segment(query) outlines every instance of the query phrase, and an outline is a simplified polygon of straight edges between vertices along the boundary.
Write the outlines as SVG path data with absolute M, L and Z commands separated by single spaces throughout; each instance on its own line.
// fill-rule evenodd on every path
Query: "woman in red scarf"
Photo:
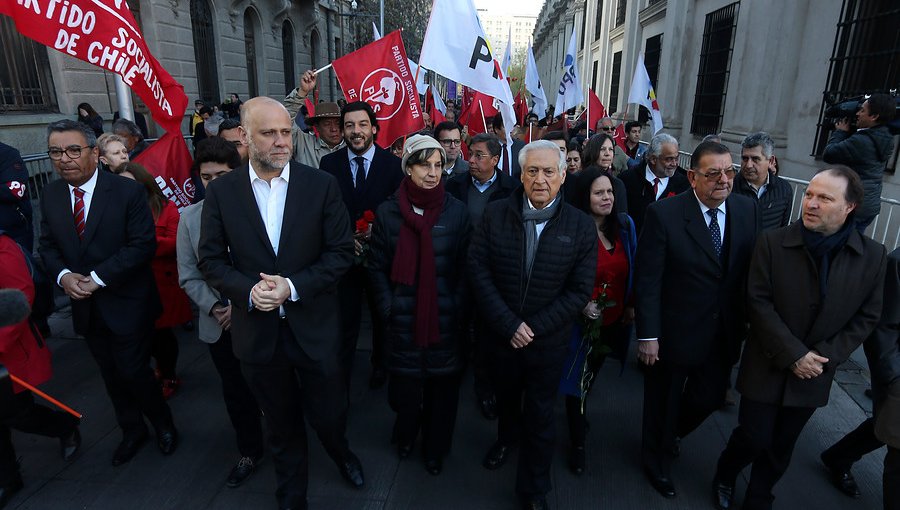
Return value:
M 381 313 L 387 326 L 387 367 L 390 373 L 389 402 L 396 415 L 393 437 L 401 459 L 410 454 L 421 429 L 426 471 L 435 476 L 441 472 L 443 458 L 449 450 L 456 416 L 461 372 L 464 366 L 462 350 L 461 319 L 463 294 L 465 289 L 464 267 L 471 228 L 467 208 L 444 191 L 442 171 L 446 155 L 440 144 L 430 136 L 414 135 L 407 140 L 403 150 L 402 167 L 407 175 L 395 195 L 384 202 L 376 211 L 369 260 L 369 270 L 375 286 Z

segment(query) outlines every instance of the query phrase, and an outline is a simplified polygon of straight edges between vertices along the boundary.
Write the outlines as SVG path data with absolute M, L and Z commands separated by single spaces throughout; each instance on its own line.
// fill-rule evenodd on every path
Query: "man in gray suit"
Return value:
M 251 475 L 264 453 L 264 446 L 259 407 L 241 371 L 240 363 L 233 353 L 230 329 L 231 323 L 231 304 L 209 285 L 198 268 L 198 250 L 203 200 L 182 210 L 177 236 L 177 252 L 179 283 L 199 309 L 199 339 L 208 344 L 211 357 L 222 381 L 222 389 L 228 414 L 236 433 L 237 444 L 241 457 L 238 463 L 231 471 L 226 481 L 227 487 L 238 487 Z M 220 137 L 210 137 L 200 142 L 196 149 L 192 172 L 199 174 L 204 188 L 212 181 L 241 164 L 241 157 L 234 144 Z

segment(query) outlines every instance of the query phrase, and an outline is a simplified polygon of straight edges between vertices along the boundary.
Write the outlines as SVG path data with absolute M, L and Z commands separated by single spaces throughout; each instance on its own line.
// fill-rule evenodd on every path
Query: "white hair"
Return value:
M 559 157 L 558 168 L 560 172 L 564 171 L 566 168 L 566 163 L 565 158 L 566 154 L 562 152 L 557 144 L 549 140 L 537 140 L 525 145 L 520 151 L 518 157 L 518 161 L 521 168 L 524 168 L 529 152 L 536 150 L 547 150 L 555 152 Z

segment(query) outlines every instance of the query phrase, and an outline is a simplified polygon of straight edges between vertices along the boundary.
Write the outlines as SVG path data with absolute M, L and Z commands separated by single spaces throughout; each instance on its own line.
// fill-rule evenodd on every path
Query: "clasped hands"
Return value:
M 251 300 L 255 308 L 265 312 L 271 311 L 280 307 L 291 295 L 291 290 L 287 280 L 283 277 L 279 275 L 268 275 L 264 273 L 260 273 L 261 280 L 252 287 L 251 292 Z
M 824 364 L 829 362 L 829 359 L 820 355 L 814 351 L 810 351 L 791 365 L 791 369 L 795 376 L 802 379 L 810 379 L 818 376 L 822 374 L 824 370 Z
M 518 327 L 510 342 L 513 347 L 517 349 L 525 347 L 534 340 L 534 334 L 531 328 L 526 323 L 522 322 Z
M 85 299 L 91 296 L 93 292 L 100 288 L 99 284 L 93 280 L 90 276 L 85 276 L 78 273 L 70 272 L 62 276 L 60 280 L 60 285 L 66 294 L 71 298 L 77 300 Z

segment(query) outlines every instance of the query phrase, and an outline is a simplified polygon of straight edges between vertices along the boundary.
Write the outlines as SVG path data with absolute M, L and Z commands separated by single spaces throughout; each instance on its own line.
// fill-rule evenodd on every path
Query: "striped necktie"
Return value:
M 74 188 L 73 193 L 75 198 L 73 211 L 74 217 L 75 228 L 79 238 L 83 238 L 86 221 L 86 213 L 84 199 L 85 191 L 79 188 Z

